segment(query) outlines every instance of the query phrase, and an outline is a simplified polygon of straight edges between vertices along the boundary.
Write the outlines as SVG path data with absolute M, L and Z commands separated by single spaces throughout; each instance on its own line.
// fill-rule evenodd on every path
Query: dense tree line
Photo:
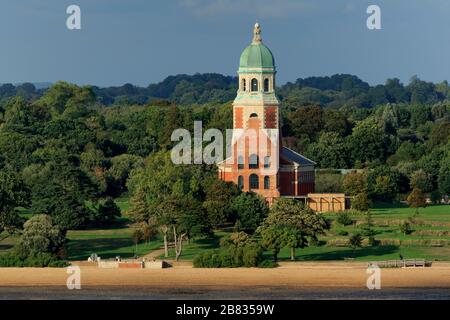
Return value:
M 315 104 L 324 107 L 332 107 L 336 108 L 345 107 L 371 108 L 388 103 L 423 104 L 432 105 L 447 100 L 450 95 L 450 88 L 447 81 L 436 84 L 420 80 L 417 76 L 412 77 L 407 85 L 402 84 L 398 78 L 389 79 L 383 84 L 372 86 L 355 76 L 346 74 L 337 74 L 330 77 L 318 77 L 300 78 L 293 82 L 289 82 L 279 87 L 277 91 L 283 105 L 288 108 L 294 108 L 307 104 Z M 225 103 L 233 100 L 237 89 L 237 77 L 227 76 L 211 73 L 188 75 L 182 74 L 168 77 L 161 82 L 152 84 L 146 87 L 140 87 L 128 83 L 121 86 L 101 88 L 93 85 L 92 90 L 96 95 L 98 103 L 105 105 L 123 105 L 166 104 L 172 102 L 182 105 L 213 103 Z M 18 85 L 6 84 L 0 85 L 0 99 L 15 96 L 21 96 L 28 99 L 39 99 L 47 89 L 43 88 L 37 89 L 31 82 Z
M 225 223 L 233 223 L 237 231 L 255 232 L 270 212 L 263 201 L 254 195 L 239 192 L 235 187 L 218 181 L 214 167 L 172 167 L 167 151 L 172 147 L 171 134 L 177 128 L 193 129 L 193 120 L 202 120 L 205 128 L 227 129 L 232 127 L 232 101 L 236 90 L 236 79 L 219 75 L 171 76 L 161 83 L 142 89 L 129 85 L 118 88 L 81 87 L 60 81 L 44 91 L 26 83 L 20 86 L 0 85 L 0 232 L 22 229 L 25 220 L 20 217 L 19 208 L 27 208 L 33 215 L 46 214 L 62 234 L 69 229 L 83 228 L 89 225 L 110 223 L 121 213 L 111 199 L 128 191 L 132 197 L 132 213 L 137 221 L 144 223 L 178 243 L 177 254 L 181 254 L 183 240 L 210 233 L 213 227 Z M 450 192 L 450 108 L 447 83 L 431 84 L 414 77 L 406 87 L 395 79 L 373 88 L 354 76 L 338 76 L 301 79 L 281 87 L 279 93 L 282 104 L 282 128 L 285 145 L 316 161 L 319 168 L 356 168 L 362 171 L 361 176 L 351 177 L 362 187 L 353 195 L 363 210 L 373 201 L 394 201 L 398 194 L 405 194 L 416 189 L 414 199 L 422 199 L 419 192 L 428 193 L 435 199 Z M 340 185 L 351 193 L 351 183 L 341 181 Z M 271 231 L 284 232 L 280 239 L 289 234 L 284 228 Z

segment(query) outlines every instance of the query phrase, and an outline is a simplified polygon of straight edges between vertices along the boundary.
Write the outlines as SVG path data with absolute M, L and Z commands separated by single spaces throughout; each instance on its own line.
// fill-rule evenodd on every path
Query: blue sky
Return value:
M 131 83 L 144 86 L 162 80 L 167 76 L 181 73 L 214 72 L 232 75 L 236 72 L 240 53 L 251 40 L 252 27 L 257 18 L 262 26 L 264 41 L 275 55 L 278 71 L 278 83 L 293 81 L 299 77 L 330 75 L 337 73 L 352 73 L 372 84 L 383 83 L 388 77 L 397 77 L 406 82 L 415 74 L 425 80 L 437 82 L 450 78 L 450 1 L 444 0 L 188 0 L 0 0 L 0 82 L 53 82 L 59 80 L 103 86 Z M 82 30 L 70 31 L 66 28 L 66 7 L 71 4 L 80 5 L 82 13 Z M 366 28 L 366 9 L 369 4 L 378 4 L 382 11 L 382 30 L 371 31 Z

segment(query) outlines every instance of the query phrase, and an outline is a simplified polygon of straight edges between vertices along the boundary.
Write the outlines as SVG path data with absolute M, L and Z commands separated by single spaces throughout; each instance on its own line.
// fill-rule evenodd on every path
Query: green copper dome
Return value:
M 272 53 L 266 46 L 261 43 L 257 44 L 253 43 L 247 47 L 243 52 L 240 58 L 240 63 L 239 68 L 275 68 L 275 63 L 274 58 Z
M 239 67 L 243 69 L 250 68 L 275 68 L 275 61 L 272 52 L 262 43 L 261 34 L 261 30 L 260 26 L 257 22 L 254 27 L 253 36 L 253 40 L 251 44 L 244 50 L 240 58 L 240 63 Z

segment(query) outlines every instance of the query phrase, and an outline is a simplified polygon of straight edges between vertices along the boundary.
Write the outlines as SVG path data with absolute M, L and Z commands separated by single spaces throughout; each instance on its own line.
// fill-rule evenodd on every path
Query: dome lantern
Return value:
M 252 42 L 242 53 L 240 59 L 240 63 L 239 68 L 241 72 L 248 69 L 270 69 L 275 71 L 275 60 L 272 53 L 268 47 L 263 44 L 261 34 L 261 27 L 259 23 L 255 23 L 253 31 L 253 38 Z

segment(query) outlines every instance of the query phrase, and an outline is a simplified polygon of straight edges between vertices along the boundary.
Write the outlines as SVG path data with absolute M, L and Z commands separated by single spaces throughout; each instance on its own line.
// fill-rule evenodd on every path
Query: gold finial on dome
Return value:
M 261 32 L 261 28 L 258 22 L 256 22 L 253 33 L 254 33 L 253 39 L 252 43 L 255 44 L 260 44 L 262 43 Z

